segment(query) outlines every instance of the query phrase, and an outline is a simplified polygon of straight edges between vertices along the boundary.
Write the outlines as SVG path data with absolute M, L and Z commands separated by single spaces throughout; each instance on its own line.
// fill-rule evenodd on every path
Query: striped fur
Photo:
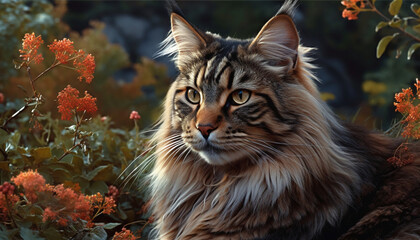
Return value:
M 277 15 L 266 24 L 256 38 L 247 40 L 224 39 L 215 34 L 199 32 L 179 15 L 171 14 L 172 30 L 160 54 L 173 55 L 180 73 L 168 92 L 159 129 L 154 138 L 157 145 L 155 166 L 150 176 L 153 208 L 156 221 L 155 238 L 163 239 L 260 239 L 275 233 L 282 239 L 310 239 L 322 232 L 325 226 L 336 226 L 351 209 L 357 209 L 367 190 L 375 188 L 376 181 L 373 176 L 386 169 L 385 159 L 392 155 L 399 142 L 379 135 L 347 127 L 340 123 L 319 96 L 308 53 L 312 50 L 300 45 L 296 30 L 288 15 L 292 13 L 294 4 L 289 1 L 282 8 Z M 246 103 L 238 106 L 232 99 L 232 94 L 240 89 L 250 91 L 251 95 Z M 196 90 L 200 94 L 199 103 L 195 104 L 188 100 L 188 89 Z M 199 127 L 212 127 L 207 139 Z

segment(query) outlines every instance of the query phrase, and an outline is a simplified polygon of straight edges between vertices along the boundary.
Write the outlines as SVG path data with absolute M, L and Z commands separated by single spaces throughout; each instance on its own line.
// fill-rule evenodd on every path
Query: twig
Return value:
M 34 96 L 35 98 L 36 94 L 36 91 L 34 85 L 34 80 L 32 78 L 30 70 L 31 70 L 30 66 L 28 65 L 26 69 L 28 74 L 31 86 Z
M 38 79 L 43 75 L 49 71 L 53 68 L 59 65 L 60 64 L 61 64 L 59 61 L 58 63 L 54 63 L 49 67 L 42 72 L 36 77 L 34 78 L 32 82 L 34 82 Z
M 16 117 L 24 111 L 29 106 L 28 103 L 25 103 L 25 105 L 17 111 L 10 117 L 7 119 L 1 127 L 3 129 L 7 131 L 6 126 L 12 119 Z
M 71 153 L 72 150 L 79 146 L 81 146 L 81 143 L 79 143 L 73 146 L 65 152 L 63 154 L 58 160 L 59 161 L 61 160 L 70 153 Z
M 376 8 L 374 4 L 372 4 L 369 0 L 368 3 L 372 8 L 372 10 L 382 17 L 384 19 L 388 22 L 392 20 L 390 19 L 382 13 Z M 420 42 L 420 38 L 415 36 L 412 34 L 408 32 L 404 29 L 402 27 L 398 26 L 397 29 L 398 29 L 403 33 L 413 39 L 418 42 Z

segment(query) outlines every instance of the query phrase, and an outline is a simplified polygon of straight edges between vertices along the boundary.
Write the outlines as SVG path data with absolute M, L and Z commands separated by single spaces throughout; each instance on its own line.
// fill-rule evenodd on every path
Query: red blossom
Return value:
M 38 54 L 38 50 L 41 45 L 42 43 L 43 45 L 43 41 L 40 35 L 35 37 L 35 33 L 29 34 L 27 32 L 22 40 L 22 49 L 19 49 L 20 54 L 21 53 L 20 57 L 25 61 L 29 63 L 33 61 L 38 64 L 39 63 L 43 61 L 43 59 L 42 54 Z
M 45 190 L 54 194 L 55 201 L 49 206 L 44 210 L 43 221 L 51 220 L 52 221 L 56 221 L 58 225 L 62 226 L 66 226 L 69 220 L 75 221 L 79 219 L 90 221 L 90 217 L 91 207 L 89 202 L 86 196 L 80 193 L 75 192 L 73 189 L 64 187 L 65 185 L 61 184 L 56 186 L 47 185 Z
M 35 202 L 37 199 L 37 193 L 45 190 L 45 182 L 46 184 L 45 178 L 36 171 L 30 170 L 26 172 L 22 172 L 17 176 L 12 178 L 11 181 L 13 181 L 16 185 L 21 186 L 23 187 L 25 191 L 25 195 L 30 202 Z
M 345 6 L 346 8 L 343 10 L 342 15 L 343 18 L 348 18 L 348 20 L 355 20 L 358 18 L 357 16 L 361 10 L 362 9 L 366 7 L 364 0 L 344 0 L 340 2 L 342 3 L 341 4 Z
M 70 120 L 73 115 L 73 111 L 80 112 L 85 112 L 85 110 L 87 114 L 93 115 L 97 110 L 96 102 L 96 98 L 93 98 L 89 93 L 85 92 L 85 96 L 83 98 L 79 98 L 79 92 L 77 89 L 73 88 L 69 85 L 60 92 L 57 97 L 58 101 L 58 110 L 61 114 L 61 120 Z
M 86 55 L 84 51 L 83 50 L 79 50 L 77 54 L 80 56 L 76 58 L 75 59 L 73 63 L 73 64 L 76 69 L 76 71 L 81 75 L 77 78 L 82 82 L 83 78 L 85 79 L 86 83 L 91 83 L 92 79 L 94 78 L 93 74 L 95 70 L 96 65 L 95 64 L 94 57 L 90 54 Z
M 137 111 L 132 111 L 129 118 L 133 120 L 133 119 L 136 120 L 141 118 L 141 117 Z
M 46 222 L 48 220 L 55 220 L 57 217 L 58 213 L 53 211 L 51 208 L 52 207 L 48 207 L 44 209 L 43 218 L 43 222 Z
M 112 197 L 106 197 L 102 196 L 98 191 L 98 193 L 87 197 L 87 199 L 89 202 L 92 209 L 96 209 L 96 215 L 98 215 L 102 213 L 106 214 L 110 214 L 115 211 L 116 206 L 115 201 Z
M 3 103 L 5 99 L 4 94 L 0 92 L 0 104 L 2 104 Z
M 58 40 L 60 41 L 54 40 L 54 42 L 52 44 L 48 45 L 48 48 L 54 53 L 57 60 L 62 63 L 67 63 L 68 59 L 72 56 L 71 55 L 75 53 L 73 42 L 66 38 L 62 39 L 64 40 Z
M 402 92 L 395 94 L 395 100 L 394 104 L 396 107 L 396 111 L 397 111 L 404 115 L 405 118 L 401 121 L 405 126 L 403 131 L 401 135 L 404 137 L 411 137 L 416 139 L 420 139 L 420 105 L 415 103 L 420 99 L 420 84 L 417 78 L 416 81 L 415 86 L 418 94 L 414 95 L 411 88 L 403 89 L 402 88 Z
M 119 232 L 116 232 L 112 239 L 113 240 L 134 240 L 138 238 L 129 230 L 125 228 L 121 228 L 123 229 Z

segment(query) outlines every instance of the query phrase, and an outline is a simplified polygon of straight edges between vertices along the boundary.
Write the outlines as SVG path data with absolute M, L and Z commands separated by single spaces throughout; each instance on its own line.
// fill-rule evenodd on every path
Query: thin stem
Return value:
M 36 94 L 36 91 L 34 85 L 34 80 L 32 78 L 30 71 L 31 69 L 29 65 L 28 65 L 26 69 L 27 69 L 27 71 L 29 78 L 31 86 L 34 96 L 35 98 Z
M 63 154 L 58 160 L 59 161 L 69 154 L 69 152 L 70 154 L 72 150 L 81 145 L 81 143 L 79 143 L 73 146 L 65 152 Z
M 78 131 L 81 124 L 82 124 L 83 118 L 86 112 L 85 110 L 82 114 L 83 115 L 79 118 L 81 119 L 79 120 L 77 112 L 75 115 L 76 117 L 76 127 L 74 135 L 74 140 L 73 145 L 75 145 L 76 144 L 77 136 Z
M 54 61 L 54 63 L 49 67 L 42 72 L 36 77 L 31 81 L 34 82 L 40 78 L 42 76 L 53 68 L 61 64 L 61 62 L 58 62 Z
M 368 3 L 372 8 L 372 10 L 382 17 L 384 19 L 388 22 L 392 20 L 390 19 L 382 13 L 376 8 L 374 4 L 372 4 L 369 0 Z M 414 40 L 418 42 L 420 42 L 420 38 L 415 36 L 412 34 L 406 31 L 406 30 L 399 26 L 399 27 L 396 28 L 398 29 L 403 33 Z
M 5 121 L 1 128 L 7 131 L 6 129 L 6 125 L 14 118 L 15 118 L 25 110 L 28 108 L 29 104 L 27 103 L 25 103 L 25 105 L 17 111 L 10 117 Z

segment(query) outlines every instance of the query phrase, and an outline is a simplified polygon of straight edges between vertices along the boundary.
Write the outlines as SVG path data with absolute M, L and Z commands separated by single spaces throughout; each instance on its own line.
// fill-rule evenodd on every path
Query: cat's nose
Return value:
M 216 127 L 211 124 L 197 124 L 196 127 L 201 133 L 204 138 L 207 139 L 212 131 L 216 129 L 218 127 Z

